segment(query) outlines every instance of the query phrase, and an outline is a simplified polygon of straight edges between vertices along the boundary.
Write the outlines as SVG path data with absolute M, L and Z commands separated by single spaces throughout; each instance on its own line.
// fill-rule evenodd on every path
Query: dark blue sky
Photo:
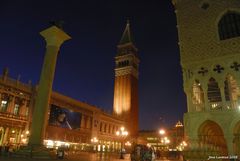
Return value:
M 30 78 L 35 85 L 38 81 L 45 51 L 45 43 L 39 32 L 48 27 L 51 20 L 65 20 L 64 29 L 73 39 L 63 44 L 57 63 L 54 83 L 53 88 L 60 93 L 91 104 L 99 106 L 107 110 L 111 110 L 113 102 L 114 72 L 114 57 L 116 54 L 116 46 L 120 39 L 126 24 L 127 19 L 130 19 L 130 25 L 139 52 L 140 60 L 139 94 L 140 114 L 140 129 L 155 129 L 164 126 L 169 126 L 174 125 L 177 120 L 182 120 L 183 114 L 186 110 L 186 103 L 185 96 L 183 92 L 182 77 L 180 65 L 175 13 L 170 0 L 151 0 L 147 1 L 135 0 L 123 0 L 119 1 L 109 0 L 90 0 L 86 1 L 64 0 L 39 1 L 27 0 L 1 0 L 0 5 L 0 18 L 1 22 L 0 31 L 0 50 L 1 54 L 0 64 L 0 68 L 9 67 L 10 76 L 16 78 L 19 73 L 23 82 L 27 82 Z

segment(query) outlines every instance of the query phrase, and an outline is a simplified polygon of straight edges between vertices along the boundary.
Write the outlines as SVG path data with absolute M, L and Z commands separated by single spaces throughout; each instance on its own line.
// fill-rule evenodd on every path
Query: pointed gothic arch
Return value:
M 237 108 L 238 106 L 239 101 L 240 97 L 240 89 L 238 84 L 235 78 L 230 74 L 229 73 L 226 77 L 225 81 L 224 82 L 225 87 L 224 85 L 224 87 L 225 99 L 228 104 L 227 106 L 232 108 Z
M 221 103 L 222 101 L 220 89 L 217 81 L 212 77 L 209 80 L 208 84 L 208 88 L 207 92 L 208 100 L 210 104 L 211 109 L 221 109 L 222 107 Z
M 200 80 L 195 80 L 193 83 L 191 93 L 192 104 L 194 105 L 196 111 L 203 111 L 204 109 L 204 93 L 200 82 L 198 81 Z

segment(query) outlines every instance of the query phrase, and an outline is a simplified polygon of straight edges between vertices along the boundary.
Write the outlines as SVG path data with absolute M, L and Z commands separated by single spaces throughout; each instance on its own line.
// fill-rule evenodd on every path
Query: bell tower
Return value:
M 139 59 L 137 53 L 137 49 L 134 44 L 130 30 L 130 25 L 128 21 L 120 41 L 117 47 L 117 54 L 115 58 L 115 76 L 114 95 L 113 114 L 118 117 L 122 118 L 126 122 L 125 126 L 129 132 L 130 136 L 134 137 L 137 136 L 138 130 L 138 79 L 139 71 L 138 73 L 139 63 Z

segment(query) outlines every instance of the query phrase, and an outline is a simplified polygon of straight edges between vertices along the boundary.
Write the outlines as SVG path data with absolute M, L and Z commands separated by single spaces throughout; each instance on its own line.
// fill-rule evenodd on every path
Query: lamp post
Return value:
M 93 151 L 96 151 L 96 144 L 98 143 L 98 139 L 95 137 L 91 139 L 91 143 L 93 144 Z
M 127 130 L 126 132 L 124 127 L 121 127 L 119 132 L 118 130 L 116 133 L 116 135 L 120 137 L 122 141 L 121 143 L 120 158 L 120 159 L 124 159 L 123 154 L 123 150 L 124 146 L 123 148 L 124 144 L 124 139 L 128 136 L 128 132 Z
M 169 141 L 168 137 L 166 137 L 166 131 L 164 129 L 161 129 L 160 128 L 159 133 L 161 137 L 159 138 L 161 138 L 161 142 L 164 146 L 164 148 L 166 148 L 165 145 L 166 146 L 170 143 L 170 139 Z

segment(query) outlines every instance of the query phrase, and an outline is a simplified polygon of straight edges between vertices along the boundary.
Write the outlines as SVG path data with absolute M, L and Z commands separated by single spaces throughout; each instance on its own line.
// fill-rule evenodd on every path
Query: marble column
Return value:
M 1 135 L 0 140 L 0 145 L 4 144 L 3 143 L 4 132 L 4 128 L 2 126 L 0 129 L 0 137 Z
M 27 116 L 25 115 L 26 113 L 26 100 L 21 99 L 20 104 L 19 115 L 23 116 Z
M 225 87 L 224 81 L 220 80 L 222 81 L 219 83 L 219 85 L 221 96 L 222 104 L 221 105 L 222 109 L 226 109 L 226 105 L 225 92 L 224 85 Z
M 19 143 L 21 143 L 21 139 L 22 129 L 19 129 L 18 133 L 17 134 L 16 141 L 17 145 Z
M 85 125 L 85 115 L 82 114 L 81 119 L 81 128 L 86 128 L 84 127 Z
M 225 138 L 227 145 L 228 155 L 234 155 L 234 146 L 233 142 L 234 138 L 233 136 L 229 136 L 225 137 Z
M 15 97 L 13 96 L 9 96 L 9 101 L 7 105 L 7 112 L 13 114 L 15 103 Z
M 184 90 L 187 97 L 187 102 L 188 112 L 192 112 L 196 110 L 195 108 L 194 110 L 194 106 L 192 102 L 191 90 L 190 89 L 186 89 Z
M 3 142 L 1 143 L 6 144 L 8 142 L 9 128 L 7 126 L 6 129 L 4 131 Z
M 55 69 L 57 58 L 61 44 L 65 41 L 70 39 L 70 36 L 66 34 L 63 30 L 55 26 L 51 26 L 53 27 L 48 28 L 40 33 L 41 36 L 43 36 L 46 42 L 46 51 L 42 68 L 41 73 L 39 84 L 37 91 L 37 95 L 33 113 L 32 120 L 30 136 L 29 141 L 29 145 L 42 145 L 43 143 L 44 136 L 47 122 L 47 112 L 49 104 L 51 94 L 52 90 L 52 85 L 54 77 Z
M 202 84 L 203 91 L 204 95 L 204 107 L 205 111 L 210 111 L 210 107 L 208 99 L 208 84 Z

